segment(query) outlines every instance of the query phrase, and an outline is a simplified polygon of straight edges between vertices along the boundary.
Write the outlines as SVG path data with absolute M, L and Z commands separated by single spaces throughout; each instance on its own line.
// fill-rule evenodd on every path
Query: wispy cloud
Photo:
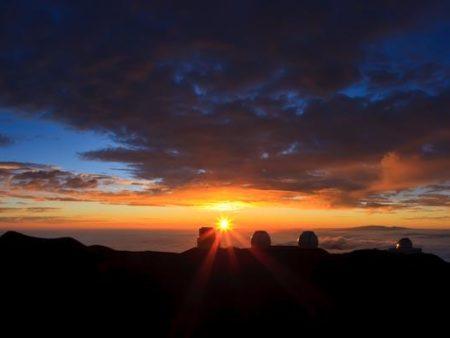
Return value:
M 13 212 L 23 212 L 38 213 L 42 213 L 55 211 L 60 209 L 61 208 L 49 207 L 26 207 L 22 208 L 18 207 L 0 207 L 0 213 Z
M 59 223 L 62 221 L 70 220 L 72 223 L 73 221 L 74 220 L 63 217 L 40 216 L 0 216 L 0 223 L 19 224 L 17 223 L 23 224 L 30 223 L 28 222 L 35 223 L 39 223 L 47 225 L 50 224 Z

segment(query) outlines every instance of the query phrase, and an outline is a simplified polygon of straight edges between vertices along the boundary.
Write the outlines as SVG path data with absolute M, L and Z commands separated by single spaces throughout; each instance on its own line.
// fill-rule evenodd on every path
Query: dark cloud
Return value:
M 423 93 L 398 93 L 376 102 L 365 99 L 354 99 L 344 96 L 312 100 L 301 116 L 280 115 L 259 117 L 235 110 L 227 115 L 229 122 L 225 124 L 216 122 L 212 118 L 191 116 L 189 120 L 162 130 L 154 130 L 150 125 L 141 133 L 158 133 L 157 142 L 166 146 L 155 150 L 151 145 L 145 148 L 133 149 L 119 148 L 94 151 L 83 154 L 83 158 L 130 163 L 141 178 L 162 177 L 168 185 L 175 186 L 182 184 L 204 182 L 211 184 L 247 184 L 255 188 L 303 191 L 315 191 L 328 188 L 351 191 L 364 189 L 379 180 L 381 175 L 379 165 L 384 156 L 394 151 L 405 156 L 419 156 L 418 165 L 424 165 L 447 158 L 449 152 L 433 145 L 449 139 L 450 101 L 446 92 L 437 97 L 429 97 Z M 443 161 L 433 172 L 436 180 L 445 180 L 450 178 L 447 171 L 448 161 Z M 442 149 L 440 153 L 435 149 Z
M 83 173 L 84 174 L 63 170 L 54 166 L 30 163 L 12 162 L 0 162 L 0 197 L 40 201 L 75 202 L 99 202 L 130 205 L 168 205 L 167 198 L 162 201 L 153 201 L 151 197 L 171 193 L 165 187 L 157 182 L 145 180 L 131 180 L 113 176 Z M 57 209 L 48 207 L 0 207 L 0 212 L 24 211 L 30 213 L 37 213 L 51 211 Z M 190 205 L 189 202 L 180 202 L 176 205 Z
M 116 180 L 112 176 L 88 174 L 80 174 L 68 171 L 65 171 L 53 166 L 30 163 L 12 162 L 0 162 L 0 185 L 11 190 L 20 189 L 32 191 L 57 192 L 94 190 L 98 188 L 103 184 L 108 185 L 114 184 Z
M 405 201 L 405 202 L 409 204 L 413 204 L 421 206 L 450 206 L 450 195 L 446 194 L 423 194 L 419 196 L 419 197 Z M 448 194 L 448 189 L 447 192 Z
M 14 187 L 15 186 L 30 188 L 37 190 L 53 190 L 76 189 L 90 189 L 97 187 L 100 176 L 98 177 L 89 175 L 75 174 L 57 169 L 47 170 L 27 171 L 15 174 L 9 180 L 9 184 Z
M 233 186 L 303 192 L 313 194 L 332 190 L 336 205 L 359 205 L 378 190 L 403 189 L 423 184 L 440 183 L 449 179 L 448 165 L 450 137 L 450 92 L 440 77 L 448 71 L 446 66 L 433 62 L 411 62 L 405 70 L 386 67 L 368 70 L 363 66 L 367 59 L 367 50 L 386 38 L 426 27 L 445 18 L 446 5 L 438 1 L 378 2 L 362 4 L 358 1 L 343 1 L 223 2 L 164 2 L 119 1 L 33 2 L 11 1 L 2 4 L 0 103 L 17 111 L 40 114 L 82 129 L 91 129 L 111 134 L 121 147 L 95 150 L 81 154 L 83 159 L 122 162 L 128 164 L 137 178 L 159 180 L 171 189 L 187 186 Z M 64 172 L 59 169 L 41 169 L 15 175 L 9 184 L 55 190 L 95 189 L 104 178 Z M 387 158 L 390 172 L 403 160 L 413 161 L 425 174 L 410 172 L 403 186 L 393 186 L 384 166 Z M 375 98 L 372 92 L 354 97 L 343 95 L 344 89 L 367 80 L 370 88 L 383 88 L 382 94 Z M 433 93 L 421 89 L 433 83 Z
M 369 86 L 375 93 L 380 91 L 384 92 L 395 89 L 402 90 L 409 88 L 419 88 L 430 91 L 439 91 L 443 87 L 448 86 L 448 80 L 450 73 L 449 68 L 438 63 L 430 62 L 420 64 L 404 65 L 393 68 L 392 65 L 378 66 L 377 68 L 368 70 L 365 74 Z

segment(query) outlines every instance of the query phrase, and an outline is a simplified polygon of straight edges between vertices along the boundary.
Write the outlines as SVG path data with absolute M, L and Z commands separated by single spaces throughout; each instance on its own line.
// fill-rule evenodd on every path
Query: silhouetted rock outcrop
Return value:
M 99 246 L 85 246 L 73 239 L 39 239 L 9 232 L 0 237 L 0 288 L 2 292 L 1 305 L 6 310 L 2 318 L 2 331 L 14 322 L 14 334 L 27 333 L 64 336 L 68 332 L 72 333 L 105 335 L 112 333 L 124 336 L 179 337 L 298 337 L 298 327 L 305 334 L 365 334 L 370 327 L 370 333 L 393 334 L 398 327 L 402 334 L 413 332 L 420 325 L 428 329 L 445 327 L 448 314 L 445 310 L 449 303 L 450 265 L 434 255 L 424 254 L 402 255 L 390 251 L 367 250 L 338 255 L 328 253 L 322 249 L 302 250 L 298 247 L 272 246 L 261 251 L 245 249 L 220 249 L 214 254 L 207 250 L 194 248 L 180 254 L 153 252 L 131 252 L 117 251 Z

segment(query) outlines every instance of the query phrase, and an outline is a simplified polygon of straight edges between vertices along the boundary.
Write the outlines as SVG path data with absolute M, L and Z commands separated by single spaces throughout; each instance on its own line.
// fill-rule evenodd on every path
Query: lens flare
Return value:
M 225 217 L 220 217 L 217 222 L 217 227 L 220 231 L 225 232 L 231 230 L 231 221 L 229 218 Z

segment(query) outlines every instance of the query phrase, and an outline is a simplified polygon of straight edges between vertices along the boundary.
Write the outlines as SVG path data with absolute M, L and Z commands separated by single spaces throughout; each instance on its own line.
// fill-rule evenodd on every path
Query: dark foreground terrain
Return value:
M 132 252 L 116 251 L 100 246 L 85 246 L 71 238 L 51 239 L 32 238 L 15 232 L 7 232 L 0 239 L 1 331 L 15 333 L 4 336 L 17 336 L 23 332 L 63 337 L 75 334 L 82 336 L 117 334 L 121 336 L 170 337 L 257 337 L 317 336 L 318 332 L 341 336 L 350 335 L 365 336 L 376 333 L 385 337 L 397 333 L 403 336 L 424 327 L 427 331 L 423 335 L 428 337 L 432 330 L 442 330 L 439 336 L 445 336 L 450 322 L 450 264 L 433 255 L 425 254 L 407 255 L 375 250 L 356 251 L 348 254 L 333 255 L 321 250 L 304 250 L 294 247 L 273 247 L 264 251 L 245 249 L 218 249 L 215 255 L 207 250 L 193 249 L 180 254 L 153 252 Z

